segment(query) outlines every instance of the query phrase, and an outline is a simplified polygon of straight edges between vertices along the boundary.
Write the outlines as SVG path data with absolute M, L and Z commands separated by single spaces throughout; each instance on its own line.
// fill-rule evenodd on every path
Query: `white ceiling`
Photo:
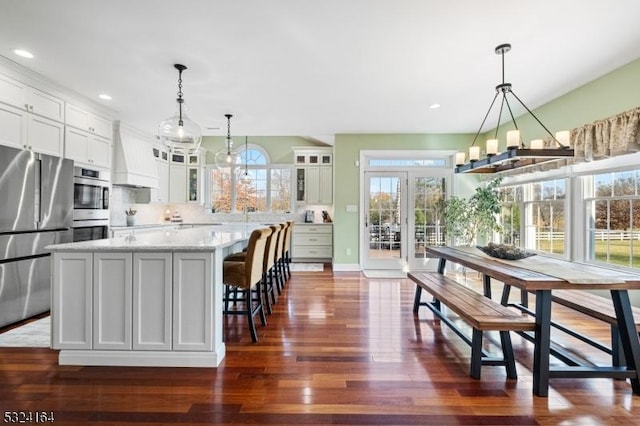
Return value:
M 57 0 L 2 0 L 0 4 L 0 54 L 117 111 L 119 119 L 154 134 L 160 121 L 174 113 L 178 79 L 173 63 L 187 64 L 183 90 L 191 119 L 201 124 L 206 135 L 226 134 L 225 112 L 233 114 L 232 133 L 239 135 L 291 135 L 323 137 L 338 133 L 448 133 L 476 131 L 500 81 L 500 57 L 493 52 L 496 45 L 507 42 L 514 46 L 506 56 L 506 80 L 512 83 L 516 94 L 532 109 L 640 57 L 640 0 L 311 0 Z M 36 54 L 31 60 L 16 57 L 11 50 L 22 47 Z M 97 100 L 97 94 L 107 92 L 114 98 L 108 102 Z M 443 105 L 440 109 L 429 109 L 434 102 Z

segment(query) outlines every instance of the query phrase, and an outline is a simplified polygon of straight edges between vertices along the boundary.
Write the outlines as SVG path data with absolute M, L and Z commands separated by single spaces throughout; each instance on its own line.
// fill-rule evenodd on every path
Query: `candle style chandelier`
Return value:
M 501 55 L 502 61 L 502 83 L 495 86 L 496 93 L 469 149 L 469 162 L 465 164 L 466 156 L 464 152 L 458 152 L 455 156 L 455 173 L 495 173 L 533 165 L 574 156 L 574 151 L 570 146 L 570 131 L 561 131 L 553 135 L 547 128 L 513 91 L 511 83 L 506 83 L 504 76 L 504 55 L 511 50 L 511 44 L 501 44 L 495 48 L 495 53 Z M 528 148 L 524 143 L 507 97 L 510 93 L 549 135 L 554 146 L 545 148 L 543 139 L 536 139 L 531 141 Z M 486 143 L 486 158 L 480 159 L 480 147 L 475 144 L 490 113 L 500 93 L 503 95 L 495 134 L 493 139 L 488 139 Z M 505 105 L 509 113 L 515 129 L 507 132 L 506 143 L 506 151 L 498 153 L 498 142 L 497 135 L 500 124 L 500 119 Z

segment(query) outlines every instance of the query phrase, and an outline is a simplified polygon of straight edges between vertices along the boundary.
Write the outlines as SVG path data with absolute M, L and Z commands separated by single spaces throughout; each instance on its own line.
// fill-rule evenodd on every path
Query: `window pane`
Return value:
M 612 173 L 607 173 L 594 176 L 594 180 L 595 196 L 598 197 L 607 197 L 612 195 Z
M 271 210 L 274 212 L 291 212 L 291 199 L 292 177 L 292 169 L 271 169 Z
M 266 211 L 266 189 L 267 185 L 266 174 L 266 169 L 250 169 L 249 173 L 251 177 L 248 183 L 241 182 L 239 178 L 236 187 L 236 211 L 261 212 Z
M 214 168 L 211 172 L 212 191 L 211 196 L 213 212 L 231 212 L 231 201 L 232 187 L 231 174 L 229 169 L 222 171 Z
M 614 180 L 613 195 L 616 196 L 635 195 L 635 171 L 628 171 L 626 172 L 619 172 L 614 174 Z

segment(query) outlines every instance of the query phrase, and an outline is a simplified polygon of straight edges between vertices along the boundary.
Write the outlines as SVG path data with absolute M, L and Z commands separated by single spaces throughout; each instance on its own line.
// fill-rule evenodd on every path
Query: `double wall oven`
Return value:
M 73 240 L 74 242 L 108 238 L 109 212 L 109 197 L 110 177 L 109 172 L 100 170 L 94 170 L 76 166 L 74 169 L 74 198 L 73 221 Z

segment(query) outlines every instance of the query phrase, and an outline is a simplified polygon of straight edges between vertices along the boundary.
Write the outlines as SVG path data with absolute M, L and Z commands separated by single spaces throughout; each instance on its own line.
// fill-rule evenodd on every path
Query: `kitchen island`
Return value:
M 222 261 L 227 253 L 240 250 L 246 243 L 252 230 L 260 225 L 243 223 L 154 232 L 124 237 L 47 246 L 52 252 L 52 348 L 60 350 L 59 363 L 63 365 L 218 367 L 225 354 L 222 324 Z

